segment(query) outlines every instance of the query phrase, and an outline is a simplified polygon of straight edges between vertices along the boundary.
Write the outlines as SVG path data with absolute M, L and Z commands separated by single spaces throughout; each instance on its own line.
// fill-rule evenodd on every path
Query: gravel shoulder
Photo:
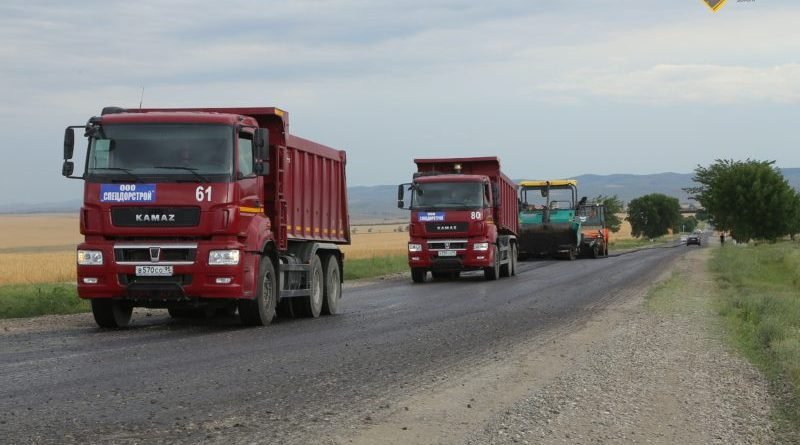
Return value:
M 573 367 L 566 369 L 549 384 L 531 389 L 525 398 L 494 418 L 466 441 L 470 444 L 562 443 L 583 444 L 605 443 L 722 444 L 752 444 L 773 443 L 774 437 L 773 426 L 770 422 L 770 401 L 767 381 L 757 370 L 727 345 L 711 305 L 714 286 L 706 267 L 710 249 L 697 249 L 687 253 L 684 259 L 676 264 L 672 278 L 656 286 L 645 298 L 637 297 L 629 307 L 619 307 L 627 314 L 609 328 L 608 335 Z

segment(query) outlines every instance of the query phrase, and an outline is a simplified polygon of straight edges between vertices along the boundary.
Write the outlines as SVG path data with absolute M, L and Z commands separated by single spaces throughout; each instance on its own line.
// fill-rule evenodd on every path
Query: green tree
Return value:
M 646 236 L 651 239 L 667 234 L 670 229 L 679 229 L 681 220 L 680 205 L 677 198 L 670 197 L 659 193 L 653 193 L 633 200 L 629 203 L 627 220 L 631 223 L 632 231 L 632 235 L 636 237 Z
M 695 216 L 691 216 L 685 217 L 681 216 L 680 224 L 675 229 L 679 229 L 684 232 L 693 232 L 696 228 L 698 224 L 698 220 Z
M 618 199 L 617 195 L 605 196 L 607 195 L 598 195 L 594 200 L 594 202 L 602 204 L 605 206 L 605 213 L 606 225 L 611 232 L 615 233 L 619 231 L 621 227 L 622 221 L 618 215 L 624 211 L 622 201 Z
M 686 189 L 708 212 L 710 222 L 719 230 L 729 231 L 737 240 L 746 242 L 753 238 L 773 240 L 792 233 L 796 224 L 797 209 L 800 204 L 800 195 L 791 187 L 778 169 L 774 165 L 774 161 L 757 161 L 748 159 L 744 161 L 726 160 L 718 160 L 708 167 L 697 166 L 693 180 L 700 185 Z

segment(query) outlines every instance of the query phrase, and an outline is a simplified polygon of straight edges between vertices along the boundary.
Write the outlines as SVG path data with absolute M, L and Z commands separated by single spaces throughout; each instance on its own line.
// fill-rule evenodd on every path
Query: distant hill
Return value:
M 678 198 L 683 205 L 691 203 L 687 195 L 681 188 L 693 186 L 692 174 L 670 173 L 660 173 L 658 174 L 638 175 L 626 174 L 596 175 L 590 174 L 577 176 L 579 195 L 592 198 L 598 195 L 615 195 L 626 203 L 635 198 L 651 193 L 661 193 Z M 396 197 L 397 185 L 349 186 L 348 191 L 351 219 L 355 222 L 369 222 L 396 221 L 408 218 L 408 212 L 396 207 Z M 0 205 L 0 213 L 42 213 L 75 212 L 80 208 L 81 202 L 78 198 L 61 202 L 33 203 L 21 203 Z M 800 168 L 781 169 L 784 176 L 795 189 L 800 190 Z
M 665 173 L 660 174 L 644 175 L 616 174 L 612 175 L 582 175 L 572 178 L 577 179 L 579 196 L 595 197 L 601 194 L 606 195 L 615 195 L 626 203 L 634 198 L 651 193 L 661 193 L 677 197 L 682 203 L 689 204 L 688 195 L 681 188 L 692 186 L 691 174 Z M 353 187 L 349 189 L 350 209 L 352 220 L 368 220 L 373 223 L 382 220 L 394 220 L 407 218 L 407 212 L 396 208 L 396 185 L 381 185 L 366 187 Z
M 54 202 L 32 203 L 28 202 L 22 203 L 0 204 L 0 214 L 23 214 L 46 213 L 57 213 L 78 212 L 82 203 L 82 199 L 71 199 L 69 200 Z
M 579 196 L 595 197 L 599 195 L 615 195 L 625 203 L 644 195 L 652 193 L 660 193 L 678 198 L 682 205 L 693 203 L 682 188 L 694 186 L 693 173 L 660 173 L 658 174 L 639 175 L 625 174 L 599 175 L 589 174 L 572 177 L 578 181 Z M 350 187 L 349 192 L 351 218 L 355 221 L 364 221 L 377 222 L 383 220 L 394 220 L 407 218 L 407 212 L 396 208 L 396 184 L 362 187 Z M 794 188 L 800 191 L 800 168 L 782 169 L 783 175 Z

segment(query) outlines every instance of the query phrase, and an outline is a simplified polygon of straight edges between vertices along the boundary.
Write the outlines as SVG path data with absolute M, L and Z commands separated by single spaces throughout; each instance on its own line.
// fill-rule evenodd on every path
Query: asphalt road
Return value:
M 597 260 L 581 259 L 574 262 L 547 260 L 520 263 L 518 276 L 485 283 L 480 273 L 469 274 L 456 281 L 436 281 L 414 286 L 409 279 L 394 279 L 345 289 L 341 315 L 316 319 L 280 320 L 265 328 L 241 328 L 235 319 L 174 321 L 161 312 L 149 317 L 134 315 L 133 328 L 122 331 L 100 331 L 86 315 L 77 323 L 40 330 L 0 332 L 0 442 L 5 443 L 155 443 L 160 442 L 327 443 L 334 432 L 354 429 L 375 410 L 390 405 L 401 396 L 448 378 L 460 369 L 495 360 L 516 343 L 580 321 L 585 315 L 625 294 L 626 290 L 651 281 L 688 247 L 647 249 Z

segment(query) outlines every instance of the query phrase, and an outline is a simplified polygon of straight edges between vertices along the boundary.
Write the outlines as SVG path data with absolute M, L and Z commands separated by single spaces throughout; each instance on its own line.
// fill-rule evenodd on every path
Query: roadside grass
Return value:
M 345 256 L 344 273 L 344 279 L 349 280 L 374 277 L 395 273 L 407 271 L 409 267 L 407 255 L 392 255 L 390 256 L 377 256 L 366 258 L 350 259 Z
M 655 312 L 665 314 L 702 314 L 704 310 L 711 314 L 707 299 L 701 290 L 693 288 L 686 278 L 686 272 L 676 269 L 669 278 L 656 284 L 650 289 L 645 298 L 647 308 Z
M 30 317 L 49 314 L 70 314 L 90 311 L 89 303 L 79 298 L 74 284 L 36 284 L 34 285 L 8 285 L 0 286 L 0 318 L 15 318 Z
M 731 246 L 715 249 L 710 268 L 715 273 L 720 290 L 716 305 L 720 315 L 724 318 L 734 343 L 770 378 L 773 392 L 778 400 L 778 425 L 800 437 L 800 245 L 790 242 L 780 242 L 773 244 Z

